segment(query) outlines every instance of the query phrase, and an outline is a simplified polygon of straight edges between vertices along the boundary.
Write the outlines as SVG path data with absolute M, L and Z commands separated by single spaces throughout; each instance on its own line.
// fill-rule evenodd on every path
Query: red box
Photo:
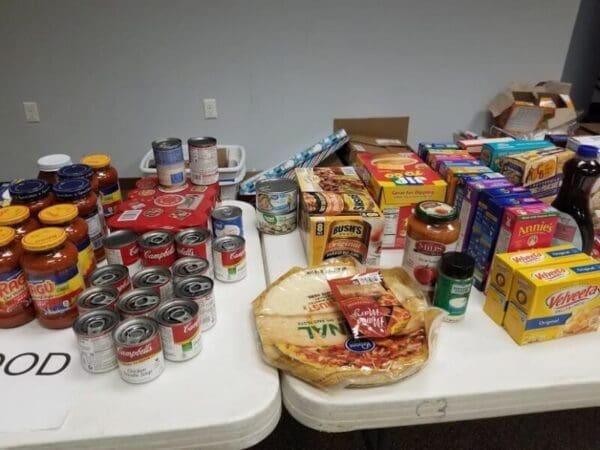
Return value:
M 536 248 L 551 247 L 559 217 L 559 212 L 554 208 L 546 204 L 538 204 L 507 207 L 504 211 L 502 222 L 495 249 L 495 253 L 501 253 Z

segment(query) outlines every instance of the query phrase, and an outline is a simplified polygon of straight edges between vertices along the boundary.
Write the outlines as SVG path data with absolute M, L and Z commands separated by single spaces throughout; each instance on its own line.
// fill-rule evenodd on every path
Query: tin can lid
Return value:
M 93 336 L 101 334 L 108 331 L 114 327 L 119 323 L 119 317 L 115 312 L 107 309 L 102 309 L 100 310 L 90 311 L 78 317 L 73 324 L 73 329 L 77 335 L 82 334 L 88 336 Z
M 14 225 L 21 222 L 25 220 L 30 217 L 30 212 L 28 207 L 23 205 L 12 205 L 0 209 L 0 226 L 5 226 Z
M 4 246 L 9 244 L 9 243 L 13 241 L 16 235 L 16 231 L 13 228 L 4 226 L 0 226 L 0 246 Z
M 63 167 L 68 165 L 72 163 L 71 156 L 64 154 L 51 154 L 39 158 L 37 161 L 38 167 L 40 171 L 49 172 L 54 172 Z
M 58 246 L 65 242 L 67 238 L 66 233 L 63 228 L 55 227 L 45 227 L 33 231 L 25 235 L 22 240 L 22 244 L 25 250 L 32 251 L 42 251 L 49 250 Z
M 212 137 L 192 137 L 187 140 L 189 146 L 214 146 L 218 143 L 217 142 L 216 138 Z
M 53 225 L 63 224 L 72 220 L 78 215 L 78 208 L 73 204 L 57 204 L 43 209 L 38 215 L 39 220 L 44 224 Z
M 59 179 L 63 179 L 84 178 L 88 179 L 92 177 L 93 173 L 92 169 L 89 165 L 83 164 L 71 164 L 60 168 L 57 173 Z
M 93 169 L 98 169 L 109 166 L 111 162 L 111 158 L 108 154 L 103 154 L 97 153 L 99 154 L 93 154 L 87 155 L 81 158 L 80 162 L 89 166 Z
M 33 200 L 43 197 L 50 192 L 50 186 L 46 181 L 38 179 L 28 179 L 11 183 L 9 187 L 9 192 L 12 198 L 22 201 Z
M 72 179 L 68 179 L 60 181 L 54 185 L 54 192 L 58 200 L 71 200 L 80 198 L 88 194 L 91 190 L 91 185 L 88 179 L 82 178 L 76 178 Z
M 435 201 L 424 201 L 416 205 L 415 212 L 416 216 L 420 219 L 430 223 L 443 223 L 455 220 L 458 216 L 457 210 L 453 207 L 443 202 Z
M 167 138 L 160 138 L 152 141 L 151 145 L 154 150 L 159 150 L 176 148 L 182 146 L 182 142 L 180 138 L 169 137 Z

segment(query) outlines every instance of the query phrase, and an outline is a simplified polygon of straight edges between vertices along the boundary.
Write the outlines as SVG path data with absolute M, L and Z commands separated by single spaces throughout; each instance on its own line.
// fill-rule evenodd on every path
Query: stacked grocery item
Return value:
M 255 186 L 256 194 L 257 228 L 262 232 L 269 234 L 285 234 L 291 232 L 296 228 L 297 218 L 297 206 L 298 188 L 295 180 L 280 179 L 267 179 L 258 181 Z

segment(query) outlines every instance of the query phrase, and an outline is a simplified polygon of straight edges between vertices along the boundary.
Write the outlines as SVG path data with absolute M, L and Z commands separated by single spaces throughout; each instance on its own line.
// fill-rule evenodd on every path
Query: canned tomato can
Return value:
M 214 293 L 214 283 L 212 279 L 204 276 L 196 276 L 182 279 L 175 284 L 174 289 L 175 298 L 194 301 L 198 304 L 201 324 L 201 330 L 204 332 L 212 328 L 216 322 L 216 309 Z
M 296 182 L 293 180 L 280 178 L 282 179 L 271 179 L 261 180 L 257 182 L 255 187 L 256 193 L 256 206 L 260 211 L 276 214 L 287 214 L 297 209 L 297 196 L 298 188 Z
M 297 220 L 296 211 L 285 214 L 274 214 L 256 209 L 257 219 L 257 228 L 263 233 L 275 235 L 280 235 L 289 233 L 295 229 L 297 225 Z
M 116 311 L 117 309 L 116 305 L 120 294 L 116 288 L 108 286 L 94 286 L 84 290 L 77 298 L 77 306 L 79 314 L 82 315 L 93 310 L 104 308 Z
M 150 288 L 160 295 L 161 301 L 171 300 L 173 292 L 172 276 L 168 267 L 164 266 L 153 266 L 142 269 L 132 277 L 132 283 L 134 288 Z
M 153 266 L 162 265 L 171 266 L 175 261 L 177 257 L 175 248 L 174 237 L 171 232 L 163 230 L 157 230 L 144 233 L 137 239 L 140 247 L 142 263 L 143 266 Z
M 175 237 L 177 255 L 180 257 L 189 256 L 194 256 L 204 258 L 210 261 L 212 256 L 211 241 L 211 231 L 205 228 L 188 228 L 177 233 Z
M 225 206 L 221 206 L 214 209 L 211 215 L 212 220 L 213 236 L 216 238 L 228 235 L 239 236 L 243 236 L 242 210 L 239 207 L 227 205 Z
M 209 137 L 193 137 L 188 139 L 188 148 L 190 172 L 190 178 L 193 184 L 200 185 L 210 185 L 218 182 L 219 175 L 218 170 L 218 165 L 217 142 L 215 138 Z
M 164 358 L 162 349 L 158 323 L 155 320 L 145 317 L 127 319 L 120 323 L 113 332 L 113 338 L 115 346 L 119 370 L 122 379 L 127 382 L 137 384 L 148 382 L 157 378 L 164 370 Z
M 246 264 L 245 241 L 241 236 L 224 236 L 213 240 L 213 271 L 216 279 L 226 282 L 234 282 L 245 278 L 247 270 Z
M 153 317 L 161 302 L 161 299 L 158 293 L 152 288 L 136 288 L 122 295 L 117 302 L 117 309 L 121 317 L 124 319 L 139 317 Z
M 186 175 L 185 174 L 185 165 L 181 140 L 177 138 L 161 138 L 152 142 L 152 146 L 159 184 L 165 187 L 178 187 L 185 184 Z
M 159 325 L 159 329 L 164 356 L 167 360 L 174 361 L 184 361 L 190 359 L 199 354 L 202 348 L 199 309 L 197 302 L 186 300 L 175 300 L 162 305 L 156 312 L 156 319 Z
M 131 281 L 128 268 L 126 266 L 119 264 L 108 264 L 108 265 L 96 268 L 92 273 L 90 277 L 90 283 L 92 286 L 103 287 L 113 287 L 118 291 L 119 295 L 131 289 Z
M 193 276 L 210 276 L 209 264 L 207 259 L 199 257 L 189 256 L 191 257 L 185 257 L 178 259 L 172 267 L 173 281 L 176 282 L 182 279 Z
M 104 247 L 108 264 L 118 264 L 126 266 L 129 270 L 131 274 L 135 274 L 141 267 L 140 252 L 136 233 L 130 230 L 120 230 L 111 233 L 104 238 Z
M 86 313 L 78 317 L 73 324 L 73 329 L 76 336 L 82 365 L 85 370 L 91 373 L 103 373 L 117 368 L 117 358 L 114 344 L 112 334 L 119 322 L 119 316 L 113 311 L 106 309 L 98 309 Z

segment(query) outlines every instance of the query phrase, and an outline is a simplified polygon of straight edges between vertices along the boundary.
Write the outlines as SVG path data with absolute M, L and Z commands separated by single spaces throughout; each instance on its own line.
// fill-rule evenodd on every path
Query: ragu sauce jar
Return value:
M 104 217 L 108 218 L 115 214 L 119 205 L 122 201 L 122 196 L 119 183 L 118 174 L 115 168 L 111 164 L 111 157 L 105 154 L 91 154 L 82 158 L 80 162 L 91 167 L 97 175 L 99 184 L 100 198 L 103 208 Z
M 43 209 L 55 203 L 55 199 L 51 190 L 51 186 L 45 181 L 37 179 L 28 179 L 11 183 L 9 187 L 9 191 L 11 198 L 11 204 L 16 205 L 23 205 L 28 207 L 32 216 L 37 217 L 39 212 Z
M 78 259 L 77 249 L 74 244 L 67 239 L 67 235 L 64 229 L 56 227 L 45 227 L 26 234 L 21 243 L 25 251 L 22 261 L 22 267 L 26 275 L 27 283 L 40 324 L 47 328 L 56 329 L 70 327 L 78 315 L 76 302 L 78 295 L 84 290 L 84 282 L 77 265 Z
M 72 161 L 69 155 L 63 154 L 50 154 L 39 158 L 37 161 L 39 172 L 37 178 L 45 181 L 52 186 L 60 180 L 57 175 L 57 171 L 62 167 L 72 164 Z
M 10 328 L 17 327 L 29 322 L 35 318 L 35 313 L 23 271 L 20 264 L 20 260 L 23 252 L 21 245 L 16 242 L 15 238 L 16 234 L 15 230 L 9 227 L 0 227 L 0 328 Z
M 37 219 L 33 218 L 30 213 L 29 208 L 23 205 L 15 205 L 2 208 L 0 208 L 0 226 L 8 226 L 16 230 L 15 241 L 20 242 L 25 234 L 41 227 Z

